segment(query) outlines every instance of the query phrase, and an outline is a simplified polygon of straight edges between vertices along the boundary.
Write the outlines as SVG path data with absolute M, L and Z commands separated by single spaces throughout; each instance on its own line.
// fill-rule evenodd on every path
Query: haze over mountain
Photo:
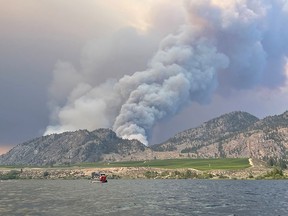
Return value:
M 181 158 L 185 157 L 196 158 L 243 157 L 247 158 L 250 157 L 265 160 L 272 158 L 276 160 L 286 160 L 288 152 L 288 111 L 280 115 L 270 116 L 263 119 L 260 119 L 246 112 L 238 112 L 240 111 L 226 114 L 208 121 L 198 127 L 189 129 L 179 133 L 162 143 L 148 147 L 136 140 L 131 140 L 119 138 L 111 129 L 98 129 L 90 132 L 87 130 L 80 130 L 73 132 L 65 132 L 61 134 L 54 134 L 40 137 L 23 143 L 18 145 L 5 154 L 0 156 L 0 164 L 29 164 L 38 165 L 67 164 L 85 162 L 133 160 L 146 160 L 170 158 Z

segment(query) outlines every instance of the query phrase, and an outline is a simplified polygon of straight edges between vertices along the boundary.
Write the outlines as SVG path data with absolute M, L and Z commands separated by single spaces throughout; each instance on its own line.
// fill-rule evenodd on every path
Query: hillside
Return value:
M 241 131 L 244 131 L 250 126 L 257 122 L 259 119 L 252 115 L 248 113 L 244 112 L 233 112 L 221 116 L 204 123 L 199 127 L 186 130 L 177 134 L 173 137 L 169 139 L 165 142 L 161 144 L 152 146 L 152 149 L 156 151 L 180 151 L 183 153 L 191 153 L 196 152 L 203 147 L 212 145 L 223 140 L 235 135 Z M 221 150 L 216 154 L 208 156 L 216 157 L 221 156 L 222 151 Z
M 232 112 L 218 117 L 204 123 L 198 127 L 189 129 L 179 133 L 162 143 L 148 147 L 136 140 L 126 140 L 119 138 L 111 129 L 100 129 L 90 132 L 86 130 L 80 130 L 73 132 L 67 132 L 60 134 L 54 134 L 37 138 L 18 145 L 5 154 L 0 157 L 0 164 L 4 165 L 15 164 L 48 165 L 55 164 L 72 164 L 82 162 L 111 161 L 146 160 L 189 157 L 194 158 L 237 158 L 241 157 L 250 158 L 254 158 L 268 161 L 272 158 L 274 162 L 277 161 L 286 161 L 288 150 L 288 112 L 281 114 L 260 119 L 246 112 Z
M 280 115 L 270 116 L 261 120 L 245 112 L 232 112 L 211 120 L 203 124 L 199 127 L 187 130 L 179 133 L 165 142 L 161 144 L 153 146 L 152 149 L 159 152 L 164 151 L 179 152 L 187 156 L 194 157 L 249 157 L 268 160 L 269 158 L 282 159 L 286 160 L 288 147 L 288 111 Z
M 54 134 L 37 138 L 18 145 L 5 154 L 0 157 L 0 164 L 19 164 L 40 165 L 64 164 L 84 162 L 92 162 L 102 160 L 104 159 L 106 154 L 113 155 L 111 154 L 120 155 L 124 157 L 131 154 L 144 151 L 147 147 L 138 141 L 136 140 L 131 141 L 118 138 L 112 130 L 108 129 L 100 129 L 90 132 L 86 130 L 80 130 L 73 132 L 67 132 L 60 134 Z

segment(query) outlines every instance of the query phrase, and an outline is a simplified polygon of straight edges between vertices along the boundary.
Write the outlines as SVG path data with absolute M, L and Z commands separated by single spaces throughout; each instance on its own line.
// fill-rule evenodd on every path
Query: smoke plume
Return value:
M 158 49 L 147 65 L 147 69 L 123 76 L 120 80 L 110 80 L 100 85 L 94 86 L 90 83 L 83 81 L 76 83 L 67 96 L 66 105 L 54 108 L 54 119 L 57 125 L 47 127 L 46 134 L 82 128 L 93 129 L 100 127 L 112 127 L 119 137 L 129 139 L 137 139 L 147 145 L 154 125 L 160 120 L 173 116 L 191 102 L 208 103 L 211 96 L 216 90 L 226 92 L 230 89 L 245 89 L 257 86 L 266 86 L 272 88 L 283 83 L 285 64 L 288 48 L 287 38 L 288 32 L 285 27 L 288 20 L 287 12 L 288 4 L 286 0 L 233 0 L 229 1 L 213 0 L 187 0 L 183 4 L 187 14 L 186 21 L 176 33 L 166 36 L 161 42 Z M 73 77 L 79 77 L 80 72 Z M 73 74 L 77 73 L 73 68 Z

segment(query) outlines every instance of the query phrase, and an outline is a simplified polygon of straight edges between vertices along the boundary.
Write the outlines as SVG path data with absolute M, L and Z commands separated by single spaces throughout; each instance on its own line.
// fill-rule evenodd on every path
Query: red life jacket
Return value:
M 100 181 L 102 182 L 106 182 L 106 176 L 100 176 Z

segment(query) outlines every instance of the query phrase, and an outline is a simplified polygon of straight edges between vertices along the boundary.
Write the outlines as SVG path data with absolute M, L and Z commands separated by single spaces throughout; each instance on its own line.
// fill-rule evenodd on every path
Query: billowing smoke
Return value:
M 243 89 L 263 85 L 270 87 L 280 85 L 283 81 L 285 64 L 288 48 L 287 38 L 288 34 L 285 25 L 288 20 L 288 3 L 284 0 L 232 0 L 228 1 L 214 0 L 188 0 L 183 3 L 187 13 L 186 22 L 179 29 L 177 33 L 168 35 L 162 40 L 156 53 L 149 62 L 146 70 L 137 72 L 131 75 L 126 75 L 118 80 L 110 80 L 96 87 L 80 78 L 70 90 L 66 101 L 66 105 L 55 108 L 53 117 L 57 125 L 48 127 L 46 133 L 60 132 L 68 130 L 75 130 L 80 128 L 93 129 L 100 127 L 112 127 L 119 137 L 130 139 L 137 139 L 147 145 L 154 125 L 160 120 L 174 115 L 191 102 L 207 103 L 215 90 L 224 91 L 231 89 Z M 73 69 L 76 78 L 80 75 Z

